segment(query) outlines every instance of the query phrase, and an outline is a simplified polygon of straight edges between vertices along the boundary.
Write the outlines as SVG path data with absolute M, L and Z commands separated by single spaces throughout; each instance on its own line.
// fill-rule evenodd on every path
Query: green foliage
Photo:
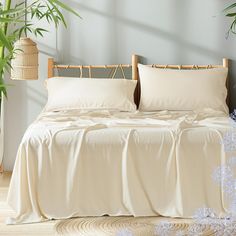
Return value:
M 10 70 L 11 66 L 10 62 L 11 60 L 17 52 L 14 48 L 14 43 L 23 35 L 27 35 L 27 33 L 33 34 L 37 37 L 43 37 L 47 30 L 43 28 L 38 27 L 32 22 L 38 22 L 46 19 L 49 24 L 53 24 L 57 28 L 61 22 L 66 28 L 67 26 L 62 10 L 65 10 L 73 14 L 78 17 L 80 17 L 80 15 L 70 7 L 59 0 L 36 0 L 32 2 L 27 6 L 25 6 L 25 2 L 23 1 L 19 4 L 17 4 L 13 7 L 11 7 L 11 0 L 7 0 L 4 7 L 0 2 L 0 91 L 7 95 L 6 88 L 3 78 L 5 72 Z M 9 25 L 13 25 L 14 31 L 12 32 L 8 32 Z M 28 19 L 26 23 L 24 19 Z
M 236 34 L 236 3 L 234 3 L 224 9 L 225 14 L 226 12 L 226 17 L 228 17 L 232 19 L 232 21 L 229 29 L 228 34 L 231 33 Z

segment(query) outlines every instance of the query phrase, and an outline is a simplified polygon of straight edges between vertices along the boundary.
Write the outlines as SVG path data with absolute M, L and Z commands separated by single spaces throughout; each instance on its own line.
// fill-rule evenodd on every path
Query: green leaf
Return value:
M 71 8 L 60 1 L 58 0 L 48 0 L 48 1 L 53 3 L 68 11 L 69 12 L 70 12 L 75 15 L 81 18 L 81 16 L 75 11 Z
M 236 13 L 229 13 L 225 15 L 228 17 L 235 17 L 236 15 Z
M 38 33 L 42 38 L 43 36 L 43 32 L 49 32 L 45 29 L 41 28 L 36 28 L 34 31 L 34 33 L 37 37 Z
M 48 30 L 41 28 L 37 28 L 37 31 L 44 32 L 48 32 Z
M 18 36 L 19 34 L 19 39 L 21 37 L 25 27 L 24 26 L 20 28 L 19 31 Z
M 19 20 L 14 18 L 10 18 L 0 17 L 0 22 L 3 23 L 17 22 L 25 22 L 23 20 Z
M 228 11 L 236 7 L 236 3 L 234 3 L 224 9 L 224 11 Z
M 54 4 L 52 0 L 49 0 L 50 4 L 52 5 L 54 10 L 56 11 L 60 18 L 60 19 L 63 23 L 66 28 L 67 26 L 67 25 L 63 15 L 62 14 L 55 4 Z M 57 17 L 56 17 L 57 19 L 59 18 Z
M 6 58 L 2 59 L 0 61 L 0 71 L 3 71 L 5 66 L 6 66 L 7 62 Z
M 4 72 L 0 71 L 0 83 L 1 87 L 0 88 L 0 92 L 2 92 L 7 99 L 7 92 L 5 86 L 5 84 L 3 78 L 3 73 Z
M 53 11 L 53 9 L 51 9 L 51 8 L 47 3 L 48 11 L 48 15 L 51 16 L 51 17 L 54 22 L 56 29 L 58 26 L 58 20 L 55 15 Z
M 229 30 L 230 32 L 235 34 L 236 32 L 235 30 L 236 26 L 236 18 L 232 23 Z
M 23 8 L 13 8 L 15 9 L 3 10 L 5 11 L 0 11 L 0 14 L 1 16 L 14 14 L 23 12 L 25 9 Z
M 1 27 L 0 30 L 0 43 L 1 41 L 4 46 L 5 47 L 10 51 L 12 51 L 13 48 L 11 44 L 4 33 Z

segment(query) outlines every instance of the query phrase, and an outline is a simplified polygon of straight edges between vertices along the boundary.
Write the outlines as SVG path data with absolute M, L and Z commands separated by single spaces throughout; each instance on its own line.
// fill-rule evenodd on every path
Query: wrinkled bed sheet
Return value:
M 221 187 L 212 181 L 212 174 L 215 168 L 226 162 L 227 157 L 222 144 L 223 133 L 229 128 L 229 120 L 226 114 L 210 110 L 202 112 L 136 112 L 132 113 L 111 111 L 83 111 L 74 110 L 55 112 L 42 112 L 38 118 L 27 130 L 19 147 L 8 196 L 8 203 L 16 213 L 15 218 L 8 219 L 8 224 L 38 222 L 50 219 L 60 219 L 81 216 L 100 216 L 106 214 L 112 216 L 124 215 L 143 216 L 150 216 L 191 217 L 198 207 L 211 207 L 222 217 L 227 211 L 227 202 Z

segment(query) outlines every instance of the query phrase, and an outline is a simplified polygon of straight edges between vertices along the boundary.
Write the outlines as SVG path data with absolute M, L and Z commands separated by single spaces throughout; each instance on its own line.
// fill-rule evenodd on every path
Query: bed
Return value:
M 227 161 L 227 154 L 224 150 L 222 143 L 224 133 L 229 129 L 229 121 L 227 112 L 210 108 L 192 111 L 180 110 L 175 111 L 171 110 L 148 111 L 142 110 L 121 111 L 116 109 L 78 109 L 74 107 L 70 109 L 65 108 L 56 110 L 44 109 L 34 123 L 29 126 L 23 138 L 19 147 L 11 182 L 7 201 L 16 213 L 15 218 L 8 219 L 7 223 L 11 224 L 39 222 L 52 219 L 62 219 L 83 216 L 100 216 L 104 215 L 115 216 L 125 215 L 140 216 L 160 216 L 191 218 L 198 208 L 205 207 L 213 208 L 218 215 L 222 217 L 228 213 L 228 204 L 221 186 L 215 184 L 212 180 L 212 174 L 215 168 Z M 133 56 L 132 65 L 119 65 L 119 67 L 132 67 L 134 80 L 138 80 L 138 56 Z M 51 58 L 49 64 L 49 78 L 53 76 L 53 68 L 82 68 L 82 66 L 72 66 L 56 65 Z M 199 66 L 179 66 L 173 65 L 168 67 L 181 69 L 202 68 Z M 136 87 L 135 100 L 140 100 L 140 87 Z M 95 66 L 118 69 L 117 65 L 111 66 Z M 224 60 L 222 68 L 227 67 L 227 60 Z M 152 65 L 153 68 L 167 66 L 157 65 Z M 88 69 L 94 68 L 88 65 Z

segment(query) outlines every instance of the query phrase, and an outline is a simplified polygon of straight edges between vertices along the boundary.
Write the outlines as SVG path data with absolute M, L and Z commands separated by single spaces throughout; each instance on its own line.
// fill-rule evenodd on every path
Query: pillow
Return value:
M 47 80 L 46 85 L 48 92 L 48 101 L 45 107 L 46 111 L 52 111 L 74 109 L 109 109 L 123 111 L 132 111 L 136 110 L 136 106 L 134 102 L 134 92 L 137 82 L 132 80 L 120 79 L 105 79 L 71 78 L 58 78 L 54 77 Z
M 178 110 L 182 111 L 187 110 L 194 110 L 199 111 L 208 108 L 228 113 L 228 108 L 226 104 L 227 91 L 226 86 L 226 81 L 228 70 L 227 68 L 200 69 L 198 70 L 185 70 L 163 69 L 159 69 L 139 64 L 138 65 L 141 89 L 141 95 L 139 109 L 143 111 L 170 110 Z

